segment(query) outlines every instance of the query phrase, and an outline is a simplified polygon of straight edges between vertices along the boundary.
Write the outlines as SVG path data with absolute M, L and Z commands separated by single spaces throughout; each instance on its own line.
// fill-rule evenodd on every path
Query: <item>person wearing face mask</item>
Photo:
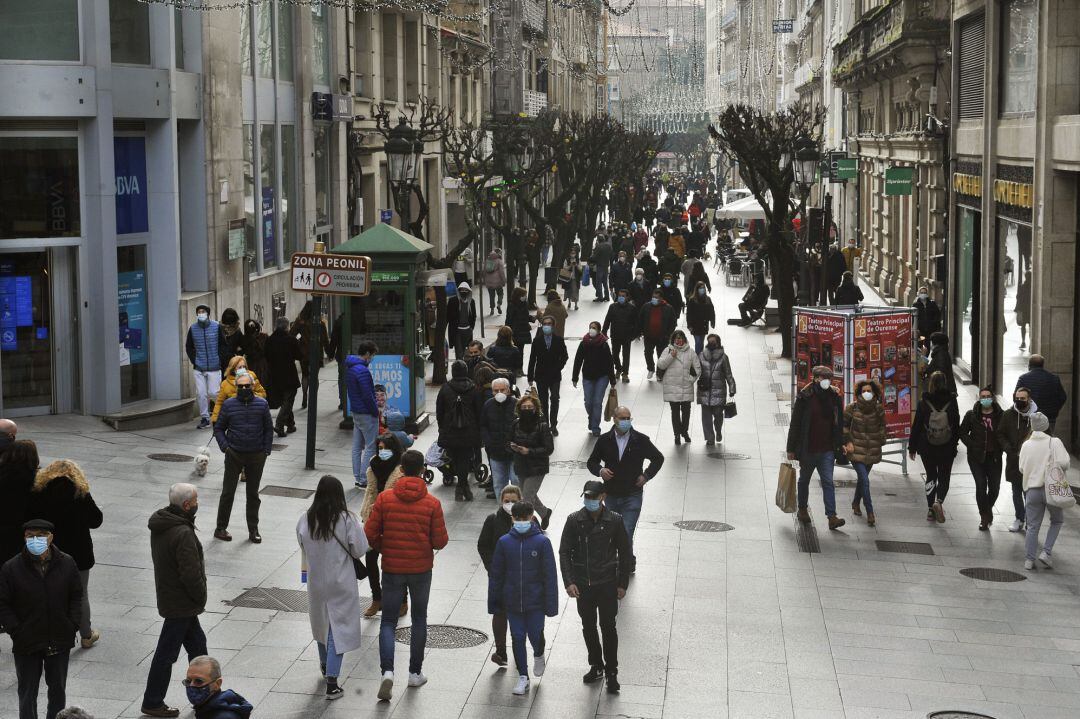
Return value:
M 675 330 L 671 336 L 670 343 L 664 353 L 658 359 L 657 368 L 662 373 L 661 382 L 663 390 L 663 399 L 670 405 L 672 427 L 677 447 L 683 441 L 689 444 L 691 440 L 689 434 L 690 411 L 694 396 L 694 389 L 697 379 L 701 374 L 700 358 L 691 348 L 683 330 Z
M 863 253 L 862 249 L 857 247 L 855 240 L 848 240 L 845 246 L 841 251 L 844 258 L 847 271 L 853 273 L 856 271 L 856 264 Z
M 206 609 L 207 593 L 203 548 L 197 537 L 194 523 L 199 504 L 196 486 L 185 483 L 171 485 L 168 495 L 169 504 L 152 515 L 148 523 L 151 536 L 151 548 L 158 613 L 163 619 L 158 641 L 149 669 L 141 709 L 143 715 L 154 717 L 178 717 L 181 711 L 165 704 L 165 697 L 170 681 L 172 667 L 182 646 L 191 658 L 208 654 L 206 638 L 198 617 Z
M 247 368 L 258 376 L 262 378 L 269 392 L 271 375 L 267 357 L 267 347 L 268 335 L 263 331 L 260 323 L 253 319 L 249 319 L 244 324 L 244 332 L 241 345 Z
M 530 384 L 535 384 L 543 413 L 549 420 L 552 435 L 558 436 L 557 424 L 558 420 L 562 371 L 569 358 L 565 342 L 562 336 L 555 331 L 555 320 L 548 316 L 543 318 L 541 327 L 533 341 L 527 372 L 527 379 Z
M 618 638 L 616 624 L 619 601 L 625 597 L 633 567 L 631 540 L 625 524 L 625 518 L 610 508 L 606 491 L 608 482 L 592 480 L 586 482 L 582 494 L 584 507 L 567 516 L 560 542 L 560 568 L 565 591 L 577 603 L 590 669 L 583 677 L 583 682 L 589 685 L 605 677 L 607 693 L 618 693 L 620 689 L 618 678 Z M 629 413 L 627 409 L 625 421 L 629 422 Z M 631 431 L 628 425 L 624 437 Z
M 576 388 L 580 378 L 584 376 L 584 401 L 587 413 L 589 431 L 595 436 L 600 436 L 600 423 L 603 418 L 603 410 L 608 388 L 614 385 L 616 372 L 611 350 L 606 336 L 601 330 L 601 323 L 593 321 L 578 347 L 573 365 L 572 384 Z
M 924 346 L 929 346 L 932 335 L 941 331 L 942 327 L 942 315 L 940 307 L 930 296 L 927 286 L 919 286 L 917 296 L 913 306 L 916 310 L 916 328 Z
M 552 290 L 546 293 L 547 303 L 544 309 L 537 315 L 537 319 L 543 323 L 544 319 L 550 317 L 554 323 L 554 334 L 560 337 L 564 337 L 565 327 L 566 320 L 568 316 L 567 308 L 556 291 Z
M 698 281 L 692 290 L 686 305 L 686 317 L 688 329 L 694 338 L 695 346 L 695 352 L 700 354 L 704 346 L 706 335 L 710 329 L 714 329 L 716 324 L 716 315 L 714 306 L 708 295 L 708 288 L 704 282 Z
M 640 309 L 639 320 L 640 332 L 644 340 L 644 352 L 648 373 L 648 378 L 652 380 L 655 370 L 655 358 L 660 357 L 676 325 L 677 319 L 675 311 L 663 298 L 663 293 L 659 288 L 652 292 L 652 298 Z
M 505 614 L 509 625 L 515 662 L 520 677 L 512 693 L 519 696 L 528 693 L 530 684 L 526 636 L 533 649 L 533 673 L 538 677 L 544 675 L 546 666 L 544 632 L 545 616 L 556 617 L 559 612 L 559 600 L 556 562 L 551 542 L 535 522 L 533 505 L 527 501 L 518 501 L 511 508 L 513 522 L 512 531 L 505 534 L 497 541 L 489 569 L 488 600 L 488 614 Z
M 246 485 L 246 516 L 250 542 L 258 544 L 263 540 L 258 530 L 260 500 L 259 487 L 265 462 L 271 453 L 274 434 L 273 421 L 266 400 L 255 395 L 252 377 L 241 375 L 236 378 L 236 396 L 225 401 L 215 424 L 215 438 L 220 449 L 225 456 L 225 469 L 214 538 L 230 542 L 232 538 L 227 529 L 240 473 L 244 473 Z
M 499 494 L 500 508 L 487 516 L 477 542 L 477 549 L 486 571 L 490 572 L 493 559 L 498 541 L 513 529 L 512 507 L 522 500 L 520 489 L 512 483 L 502 488 Z M 506 647 L 507 619 L 505 611 L 492 613 L 492 627 L 495 648 L 490 661 L 501 667 L 507 666 L 508 658 Z
M 1025 548 L 1025 569 L 1033 570 L 1036 560 L 1048 569 L 1053 567 L 1052 550 L 1064 520 L 1064 509 L 1047 501 L 1047 486 L 1051 481 L 1052 473 L 1067 472 L 1071 458 L 1061 439 L 1049 435 L 1049 420 L 1044 414 L 1036 412 L 1030 418 L 1031 434 L 1020 450 L 1018 461 L 1026 503 L 1027 526 Z M 1041 551 L 1039 551 L 1039 534 L 1045 513 L 1050 514 L 1050 525 Z
M 945 521 L 943 505 L 950 487 L 952 466 L 957 453 L 960 420 L 955 391 L 950 391 L 945 373 L 935 371 L 930 376 L 927 390 L 919 403 L 911 429 L 908 448 L 909 454 L 912 459 L 917 455 L 921 458 L 925 473 L 925 490 L 928 508 L 926 520 L 941 523 Z
M 198 429 L 210 427 L 209 393 L 214 392 L 221 382 L 221 369 L 229 360 L 221 355 L 227 348 L 222 327 L 210 317 L 210 307 L 200 304 L 196 309 L 196 321 L 189 327 L 185 343 L 185 352 L 192 366 L 197 405 L 201 417 Z
M 869 473 L 873 465 L 881 462 L 882 448 L 887 439 L 885 411 L 880 399 L 877 383 L 863 380 L 855 385 L 855 400 L 846 407 L 843 415 L 844 437 L 843 452 L 858 477 L 852 507 L 854 516 L 862 516 L 861 505 L 865 504 L 867 524 L 872 527 L 877 523 L 870 494 Z
M 376 443 L 376 452 L 369 465 L 367 476 L 367 483 L 359 515 L 361 520 L 367 522 L 377 497 L 381 492 L 392 488 L 403 475 L 400 462 L 404 450 L 395 436 L 389 433 L 379 434 Z M 378 615 L 382 605 L 382 593 L 378 565 L 379 551 L 375 549 L 368 549 L 365 560 L 368 571 L 368 578 L 372 602 L 364 613 L 364 618 L 372 618 Z M 399 614 L 403 617 L 407 610 L 407 604 L 403 604 Z
M 1019 466 L 1019 452 L 1031 433 L 1030 418 L 1040 409 L 1031 397 L 1030 390 L 1025 387 L 1018 387 L 1013 394 L 1013 405 L 1004 411 L 996 434 L 999 445 L 1005 453 L 1005 476 L 1011 487 L 1011 492 L 1014 508 L 1015 520 L 1009 528 L 1010 532 L 1017 533 L 1024 530 L 1026 518 L 1026 511 L 1022 488 L 1023 478 Z
M 233 690 L 222 689 L 221 664 L 212 657 L 204 655 L 196 657 L 190 661 L 183 684 L 188 699 L 195 711 L 195 719 L 248 719 L 254 707 L 242 696 Z
M 257 375 L 247 367 L 246 359 L 241 356 L 235 356 L 229 361 L 227 370 L 220 384 L 213 411 L 211 415 L 211 422 L 216 423 L 223 405 L 226 400 L 237 395 L 237 378 L 247 376 L 253 380 L 254 393 L 261 398 L 266 398 L 266 392 Z
M 649 289 L 649 293 L 658 285 L 660 277 L 659 265 L 652 255 L 646 249 L 638 255 L 636 268 L 644 271 L 644 280 Z M 658 250 L 657 256 L 660 256 Z
M 697 383 L 697 401 L 702 410 L 702 424 L 707 446 L 714 446 L 716 442 L 723 442 L 724 410 L 729 397 L 734 397 L 736 387 L 729 359 L 721 343 L 720 337 L 715 334 L 709 334 L 705 348 L 700 354 L 701 373 Z
M 610 289 L 612 294 L 616 294 L 621 290 L 629 290 L 634 278 L 634 272 L 628 259 L 628 254 L 624 251 L 620 251 L 616 262 L 612 265 L 609 276 Z
M 629 296 L 634 306 L 640 308 L 649 302 L 654 288 L 651 284 L 647 282 L 644 268 L 638 267 L 634 272 L 634 278 L 631 283 L 629 290 Z
M 998 434 L 1005 413 L 996 401 L 992 387 L 987 386 L 980 390 L 978 399 L 972 408 L 965 415 L 959 430 L 959 439 L 967 449 L 967 463 L 972 473 L 975 485 L 975 496 L 980 515 L 979 531 L 986 531 L 993 522 L 993 508 L 998 497 L 1002 472 L 1002 448 L 998 440 Z
M 81 616 L 80 608 L 83 590 L 75 560 L 53 545 L 54 527 L 50 521 L 35 518 L 23 524 L 24 546 L 22 552 L 7 560 L 0 569 L 0 624 L 12 638 L 12 652 L 17 676 L 20 719 L 37 719 L 38 687 L 43 673 L 48 687 L 48 702 L 47 717 L 53 717 L 66 706 L 66 686 L 70 650 L 74 643 Z
M 513 468 L 524 499 L 532 504 L 541 518 L 541 529 L 547 529 L 552 512 L 539 497 L 538 492 L 549 469 L 549 459 L 554 450 L 553 435 L 534 397 L 530 394 L 526 394 L 516 403 L 516 418 L 511 428 L 511 434 L 508 448 L 513 454 Z
M 609 307 L 600 332 L 606 334 L 610 331 L 612 346 L 612 352 L 615 374 L 622 374 L 623 383 L 629 383 L 630 350 L 632 342 L 638 336 L 638 316 L 639 308 L 630 298 L 629 292 L 625 289 L 620 289 L 617 293 L 615 300 Z
M 685 304 L 682 293 L 672 274 L 665 274 L 662 281 L 661 290 L 663 298 L 668 304 L 674 310 L 676 321 L 681 317 Z
M 809 484 L 815 470 L 819 473 L 826 513 L 830 530 L 839 529 L 846 521 L 836 515 L 833 475 L 835 455 L 841 448 L 843 427 L 843 404 L 839 392 L 831 386 L 833 373 L 829 366 L 815 366 L 812 371 L 812 381 L 798 392 L 794 403 L 787 439 L 786 448 L 789 460 L 798 460 L 800 465 L 797 488 L 798 502 L 798 520 L 807 524 L 812 522 L 808 511 Z
M 473 339 L 473 334 L 476 325 L 477 313 L 475 301 L 472 297 L 471 286 L 466 282 L 462 282 L 457 285 L 457 293 L 447 301 L 447 316 L 446 323 L 449 345 L 455 349 L 455 359 L 464 359 L 466 352 L 466 348 Z
M 510 435 L 515 413 L 515 404 L 510 383 L 506 378 L 497 378 L 492 383 L 492 397 L 484 403 L 480 416 L 480 429 L 491 472 L 492 486 L 487 492 L 488 498 L 493 499 L 502 492 L 503 488 L 511 484 L 517 484 L 517 479 L 513 467 L 513 454 L 509 448 Z

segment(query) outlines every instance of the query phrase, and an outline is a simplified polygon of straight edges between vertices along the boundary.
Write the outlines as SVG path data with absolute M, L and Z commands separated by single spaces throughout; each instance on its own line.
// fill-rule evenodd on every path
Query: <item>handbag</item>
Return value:
M 1065 509 L 1074 505 L 1076 501 L 1064 470 L 1054 462 L 1051 455 L 1045 474 L 1045 499 L 1048 506 Z
M 723 411 L 725 419 L 729 419 L 737 416 L 737 409 L 735 401 L 729 401 L 725 403 Z
M 613 386 L 609 388 L 604 410 L 604 421 L 611 421 L 613 418 L 616 410 L 619 405 L 618 400 L 618 396 L 616 388 Z
M 366 579 L 369 573 L 367 568 L 361 560 L 353 556 L 346 545 L 338 538 L 336 534 L 333 534 L 335 540 L 352 560 L 355 575 L 357 580 L 360 581 Z
M 775 504 L 784 513 L 793 513 L 797 511 L 797 487 L 795 469 L 791 463 L 783 462 L 779 468 Z
M 559 270 L 558 275 L 559 282 L 565 284 L 569 283 L 572 279 L 573 275 L 572 269 L 568 267 L 564 267 Z
M 589 286 L 591 274 L 590 269 L 590 265 L 586 264 L 583 271 L 581 281 L 582 286 Z

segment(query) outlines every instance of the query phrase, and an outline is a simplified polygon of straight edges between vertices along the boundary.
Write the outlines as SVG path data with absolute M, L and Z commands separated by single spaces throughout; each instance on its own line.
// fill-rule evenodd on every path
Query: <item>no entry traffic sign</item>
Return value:
M 371 259 L 365 256 L 309 253 L 293 253 L 291 262 L 292 276 L 292 290 L 333 295 L 364 296 L 369 294 Z

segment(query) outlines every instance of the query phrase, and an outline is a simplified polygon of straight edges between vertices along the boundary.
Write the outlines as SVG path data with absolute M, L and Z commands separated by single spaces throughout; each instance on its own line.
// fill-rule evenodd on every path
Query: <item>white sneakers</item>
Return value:
M 512 692 L 515 695 L 524 695 L 528 693 L 530 685 L 530 681 L 528 676 L 519 676 L 518 682 Z
M 1053 562 L 1050 554 L 1047 553 L 1044 548 L 1039 554 L 1037 558 L 1039 562 L 1048 568 L 1052 568 Z
M 377 694 L 378 700 L 388 701 L 391 699 L 393 686 L 394 676 L 392 671 L 385 671 Z
M 1025 570 L 1033 570 L 1035 565 L 1034 561 L 1029 559 L 1025 559 L 1024 566 Z
M 409 673 L 408 686 L 413 688 L 422 686 L 428 682 L 426 676 L 421 673 Z
M 546 668 L 546 660 L 543 654 L 534 656 L 534 660 L 533 671 L 534 675 L 538 677 L 543 676 Z M 1040 560 L 1043 558 L 1040 555 Z
M 1017 519 L 1010 526 L 1008 531 L 1013 533 L 1017 533 L 1022 531 L 1024 526 L 1024 521 Z

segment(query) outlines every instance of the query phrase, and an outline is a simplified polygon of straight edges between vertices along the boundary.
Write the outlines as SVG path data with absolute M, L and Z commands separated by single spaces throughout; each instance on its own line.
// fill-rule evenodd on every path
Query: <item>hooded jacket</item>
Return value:
M 881 402 L 876 399 L 866 402 L 860 397 L 848 405 L 844 410 L 843 417 L 844 435 L 843 442 L 853 444 L 854 451 L 846 456 L 850 462 L 863 464 L 869 467 L 881 462 L 883 445 L 887 439 L 887 431 L 885 410 Z
M 514 457 L 508 446 L 512 435 L 512 428 L 515 417 L 515 404 L 513 396 L 509 396 L 503 403 L 497 402 L 493 397 L 485 401 L 480 413 L 480 427 L 482 438 L 489 460 L 507 461 Z
M 80 571 L 86 571 L 94 566 L 95 560 L 90 530 L 99 528 L 103 521 L 103 515 L 90 494 L 89 486 L 84 474 L 76 464 L 68 460 L 57 460 L 38 472 L 34 483 L 27 514 L 27 519 L 40 518 L 52 522 L 55 527 L 53 545 L 73 558 Z
M 960 417 L 955 394 L 947 389 L 940 392 L 925 394 L 919 404 L 913 421 L 909 442 L 909 451 L 919 454 L 924 461 L 936 462 L 947 461 L 956 457 L 959 440 Z M 931 404 L 935 409 L 946 411 L 951 432 L 951 439 L 943 445 L 933 445 L 928 441 L 927 430 L 931 412 Z
M 513 520 L 510 513 L 506 511 L 501 507 L 486 517 L 477 541 L 477 550 L 486 570 L 490 571 L 491 563 L 495 553 L 496 545 L 501 537 L 512 530 Z
M 558 615 L 559 597 L 556 562 L 551 542 L 534 521 L 525 535 L 513 530 L 503 535 L 497 542 L 489 571 L 488 610 L 489 614 L 520 613 L 542 610 L 546 616 L 554 617 Z
M 364 530 L 372 549 L 381 551 L 383 571 L 395 574 L 422 574 L 433 568 L 434 551 L 446 547 L 448 539 L 441 503 L 429 493 L 422 478 L 407 476 L 397 481 L 393 488 L 379 494 L 372 508 L 369 519 L 364 523 Z
M 1000 464 L 1001 460 L 1002 447 L 998 440 L 997 433 L 1001 426 L 1005 413 L 995 400 L 991 407 L 991 411 L 988 415 L 984 415 L 980 404 L 977 400 L 971 409 L 967 411 L 961 423 L 959 431 L 959 439 L 967 449 L 967 457 L 970 465 L 981 465 L 987 460 Z M 984 417 L 988 417 L 991 422 L 991 426 L 988 430 L 984 422 Z
M 582 375 L 586 380 L 593 381 L 606 377 L 614 384 L 615 370 L 611 349 L 606 336 L 601 333 L 594 337 L 587 334 L 582 338 L 575 355 L 572 374 L 572 382 L 577 383 Z
M 205 703 L 195 707 L 195 719 L 248 719 L 253 709 L 252 705 L 243 697 L 232 690 L 223 690 L 211 696 Z
M 204 611 L 207 598 L 207 590 L 202 546 L 195 533 L 194 519 L 186 515 L 180 508 L 170 505 L 155 512 L 149 519 L 148 526 L 151 533 L 151 547 L 158 612 L 164 618 L 186 618 L 199 615 Z
M 53 653 L 68 650 L 74 645 L 76 631 L 80 624 L 83 590 L 80 576 L 74 560 L 53 546 L 44 574 L 38 569 L 39 560 L 24 550 L 6 561 L 0 569 L 0 625 L 12 637 L 12 654 L 21 655 Z
M 1070 464 L 1070 455 L 1060 439 L 1041 431 L 1033 431 L 1020 449 L 1018 460 L 1018 465 L 1022 478 L 1024 492 L 1032 488 L 1044 487 L 1046 483 L 1046 474 L 1050 464 L 1054 464 L 1066 471 Z
M 735 394 L 736 387 L 729 359 L 723 347 L 713 350 L 706 347 L 699 356 L 700 373 L 697 383 L 697 400 L 698 404 L 712 407 L 726 405 L 728 393 Z
M 1010 482 L 1022 482 L 1022 476 L 1018 463 L 1020 449 L 1031 433 L 1030 424 L 1030 416 L 1039 410 L 1037 404 L 1032 400 L 1028 411 L 1022 414 L 1013 406 L 1003 412 L 1000 425 L 996 432 L 997 442 L 1006 455 L 1005 472 L 1006 480 Z
M 482 405 L 481 397 L 475 383 L 467 377 L 455 377 L 446 382 L 440 389 L 436 401 L 436 416 L 438 427 L 438 444 L 445 449 L 475 447 L 481 447 L 482 439 L 479 424 Z M 453 427 L 453 417 L 459 398 L 464 411 L 465 427 Z
M 677 347 L 673 344 L 668 346 L 658 358 L 656 367 L 664 373 L 661 381 L 663 392 L 663 401 L 668 402 L 692 402 L 695 397 L 695 384 L 702 372 L 700 360 L 688 342 L 681 347 Z
M 345 360 L 345 367 L 346 385 L 350 410 L 352 414 L 358 414 L 378 416 L 379 412 L 374 389 L 374 382 L 369 369 L 369 362 L 355 355 L 348 355 Z

